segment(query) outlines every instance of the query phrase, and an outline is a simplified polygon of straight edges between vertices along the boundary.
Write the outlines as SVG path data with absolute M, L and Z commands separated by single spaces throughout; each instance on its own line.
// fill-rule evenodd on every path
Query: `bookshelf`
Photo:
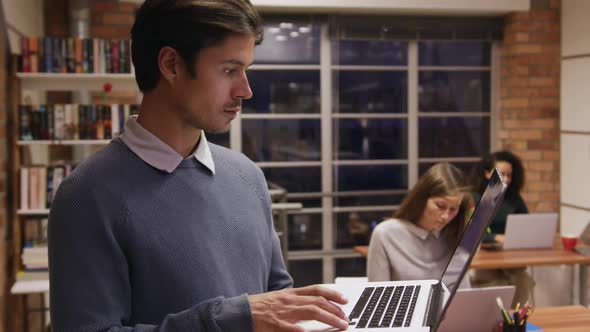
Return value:
M 111 74 L 97 73 L 17 73 L 16 77 L 20 80 L 21 90 L 26 90 L 45 91 L 49 90 L 54 91 L 71 91 L 75 90 L 98 91 L 102 90 L 104 82 L 111 83 L 113 91 L 137 90 L 137 87 L 134 74 L 132 73 Z
M 49 209 L 18 209 L 17 211 L 17 215 L 22 216 L 45 216 L 49 215 Z
M 38 326 L 37 317 L 44 325 L 45 317 L 32 314 L 48 306 L 46 294 L 50 290 L 46 266 L 46 229 L 51 200 L 60 183 L 75 167 L 79 162 L 106 145 L 123 131 L 123 122 L 136 111 L 136 104 L 141 98 L 136 83 L 128 52 L 128 44 L 112 52 L 94 53 L 94 64 L 90 54 L 88 59 L 85 52 L 80 58 L 75 38 L 69 38 L 65 42 L 59 38 L 24 38 L 20 57 L 15 55 L 9 81 L 12 86 L 9 144 L 11 159 L 8 167 L 11 178 L 12 198 L 10 209 L 11 235 L 9 290 L 9 315 L 13 320 L 13 330 L 27 330 L 27 326 Z M 69 49 L 61 55 L 55 46 L 50 53 L 43 45 L 67 43 L 70 39 L 74 41 L 74 56 Z M 36 175 L 35 184 L 31 184 L 30 173 L 32 169 L 43 171 Z M 55 181 L 54 171 L 60 169 L 59 181 Z M 110 41 L 111 45 L 123 45 L 124 41 Z M 100 40 L 86 39 L 96 46 Z M 120 92 L 133 96 L 129 98 L 116 94 Z M 33 199 L 33 192 L 42 193 Z M 97 59 L 97 54 L 105 54 L 109 57 L 102 56 Z M 109 91 L 104 90 L 106 84 L 110 85 Z M 30 237 L 35 233 L 39 238 Z
M 88 140 L 29 140 L 31 141 L 23 140 L 18 140 L 17 143 L 18 146 L 45 145 L 106 145 L 111 141 L 107 139 L 100 140 L 96 139 L 90 139 Z

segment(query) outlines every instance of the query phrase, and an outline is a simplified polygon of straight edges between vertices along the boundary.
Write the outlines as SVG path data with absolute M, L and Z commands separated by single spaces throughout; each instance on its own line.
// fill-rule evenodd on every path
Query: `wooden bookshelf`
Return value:
M 104 83 L 112 84 L 112 91 L 122 90 L 137 91 L 137 86 L 134 73 L 114 74 L 103 74 L 99 73 L 95 74 L 90 73 L 86 74 L 66 73 L 17 73 L 16 75 L 21 83 L 21 90 L 52 91 L 72 91 L 79 90 L 94 91 L 102 91 Z
M 49 289 L 49 280 L 17 280 L 18 271 L 26 267 L 21 262 L 23 246 L 27 240 L 27 221 L 48 218 L 50 200 L 42 200 L 43 204 L 36 209 L 25 208 L 30 205 L 21 206 L 21 172 L 22 168 L 53 167 L 63 162 L 72 165 L 110 142 L 115 133 L 111 131 L 110 135 L 104 134 L 89 137 L 105 137 L 105 139 L 33 139 L 21 133 L 22 126 L 21 105 L 26 104 L 31 107 L 31 111 L 37 112 L 40 105 L 48 106 L 50 99 L 53 106 L 57 105 L 54 99 L 49 98 L 52 92 L 79 92 L 83 94 L 52 94 L 66 97 L 58 97 L 60 105 L 75 104 L 80 106 L 97 105 L 125 105 L 125 111 L 120 109 L 122 119 L 126 119 L 125 115 L 133 103 L 123 101 L 107 94 L 108 99 L 104 98 L 100 100 L 92 96 L 103 92 L 107 83 L 111 86 L 110 91 L 117 93 L 127 93 L 140 95 L 132 66 L 131 73 L 62 73 L 40 72 L 18 72 L 20 57 L 14 56 L 7 84 L 11 86 L 10 107 L 9 153 L 11 157 L 8 172 L 11 179 L 10 187 L 13 194 L 9 209 L 9 220 L 11 224 L 10 247 L 11 256 L 8 276 L 7 313 L 9 318 L 7 324 L 8 330 L 15 331 L 27 330 L 27 326 L 38 326 L 37 319 L 44 323 L 38 314 L 30 316 L 32 308 L 46 307 L 46 294 Z M 54 136 L 50 134 L 36 137 L 65 137 L 70 138 L 79 136 Z M 48 107 L 45 111 L 54 111 Z M 28 96 L 33 96 L 32 102 Z M 49 126 L 55 122 L 49 121 Z
M 17 141 L 17 145 L 21 146 L 34 145 L 104 145 L 108 144 L 111 140 L 109 138 L 105 140 L 21 140 Z
M 17 211 L 17 215 L 22 216 L 45 216 L 49 215 L 49 209 L 20 209 L 18 210 Z

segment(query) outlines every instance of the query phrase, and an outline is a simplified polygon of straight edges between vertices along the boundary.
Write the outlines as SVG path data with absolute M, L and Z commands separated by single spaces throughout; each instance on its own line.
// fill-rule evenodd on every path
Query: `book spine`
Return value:
M 64 105 L 60 104 L 56 104 L 55 106 L 54 104 L 54 135 L 56 140 L 61 140 L 65 139 L 65 114 Z
M 111 139 L 112 137 L 112 126 L 111 109 L 109 105 L 103 105 L 103 109 L 102 116 L 104 132 L 104 138 L 107 139 Z
M 52 73 L 53 71 L 53 41 L 51 37 L 44 37 L 43 40 L 43 49 L 44 49 L 43 53 L 44 67 L 45 67 L 43 71 L 45 72 Z
M 99 67 L 100 67 L 99 52 L 99 41 L 97 38 L 93 38 L 92 40 L 93 46 L 93 68 L 92 72 L 94 73 L 98 73 L 100 72 Z
M 31 108 L 27 105 L 19 105 L 19 124 L 20 140 L 32 140 L 33 138 L 32 134 L 31 121 Z
M 49 139 L 49 126 L 48 121 L 49 123 L 47 108 L 45 104 L 39 106 L 39 116 L 40 120 L 39 129 L 40 131 L 39 138 L 45 140 Z
M 112 104 L 111 107 L 111 134 L 112 138 L 116 137 L 120 135 L 120 126 L 119 113 L 119 109 L 120 105 L 116 104 Z
M 75 73 L 83 73 L 83 49 L 82 40 L 79 38 L 75 38 L 74 41 L 74 53 L 75 69 Z
M 54 168 L 52 167 L 47 167 L 46 170 L 46 197 L 45 208 L 49 208 L 50 207 L 53 196 L 53 185 L 54 187 L 53 176 Z
M 79 105 L 77 104 L 73 104 L 72 107 L 72 139 L 76 140 L 80 139 L 79 130 Z
M 81 39 L 80 43 L 82 48 L 82 72 L 85 73 L 89 73 L 90 65 L 89 61 L 90 59 L 90 50 L 87 43 L 88 39 Z
M 109 40 L 104 40 L 104 44 L 105 64 L 105 72 L 108 73 L 113 73 L 112 69 L 111 56 L 111 44 Z
M 29 51 L 30 71 L 34 73 L 38 73 L 39 71 L 39 38 L 35 37 L 30 37 L 29 40 Z
M 30 61 L 29 42 L 29 38 L 25 36 L 24 36 L 22 37 L 21 38 L 21 72 L 31 72 Z
M 29 208 L 29 168 L 27 167 L 21 167 L 20 172 L 20 209 L 24 210 L 28 210 Z
M 31 128 L 33 140 L 37 140 L 41 139 L 41 115 L 39 111 L 39 110 L 32 109 L 32 105 L 27 107 L 31 107 Z
M 55 136 L 54 135 L 54 109 L 53 105 L 47 105 L 47 116 L 48 120 L 47 124 L 48 128 L 48 138 L 52 140 Z

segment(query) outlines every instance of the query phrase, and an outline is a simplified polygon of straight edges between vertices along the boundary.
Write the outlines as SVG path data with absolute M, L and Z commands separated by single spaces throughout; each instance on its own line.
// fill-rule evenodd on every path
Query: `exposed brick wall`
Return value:
M 118 39 L 126 39 L 130 38 L 130 30 L 134 20 L 134 16 L 136 5 L 131 3 L 120 2 L 117 0 L 90 0 L 91 12 L 91 25 L 90 32 L 91 36 L 99 38 Z
M 44 28 L 46 36 L 57 37 L 70 37 L 70 30 L 68 0 L 45 0 L 43 9 L 44 17 Z M 58 92 L 54 91 L 47 94 L 46 98 L 47 104 L 63 103 L 67 103 L 71 101 L 72 96 L 71 92 L 63 91 Z
M 501 50 L 500 97 L 500 106 L 499 119 L 500 123 L 499 142 L 500 146 L 511 150 L 521 157 L 524 162 L 526 181 L 523 195 L 531 211 L 543 212 L 559 210 L 559 154 L 560 56 L 560 0 L 531 0 L 531 11 L 514 13 L 505 18 L 504 42 Z

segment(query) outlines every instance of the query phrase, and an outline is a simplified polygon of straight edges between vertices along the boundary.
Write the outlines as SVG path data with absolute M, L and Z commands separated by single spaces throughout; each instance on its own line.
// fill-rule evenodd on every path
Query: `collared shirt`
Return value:
M 380 223 L 374 230 L 370 242 L 367 269 L 369 281 L 384 281 L 436 279 L 440 278 L 450 258 L 452 252 L 449 247 L 444 230 L 431 232 L 423 229 L 408 221 L 396 219 L 392 219 Z
M 146 163 L 157 169 L 171 173 L 176 169 L 183 159 L 181 155 L 171 147 L 156 136 L 141 126 L 137 121 L 137 116 L 132 116 L 125 122 L 125 132 L 119 137 L 128 147 L 132 151 Z M 194 158 L 204 165 L 215 175 L 215 166 L 207 140 L 202 130 L 198 145 L 192 155 L 186 158 Z

